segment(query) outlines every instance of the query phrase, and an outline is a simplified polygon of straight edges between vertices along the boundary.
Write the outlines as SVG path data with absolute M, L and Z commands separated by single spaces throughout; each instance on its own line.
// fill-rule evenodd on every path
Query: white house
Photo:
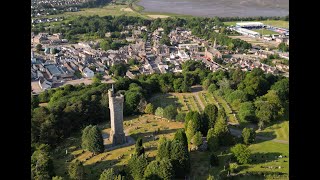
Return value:
M 88 78 L 92 78 L 94 76 L 94 72 L 87 67 L 86 66 L 83 70 L 83 72 L 84 76 Z

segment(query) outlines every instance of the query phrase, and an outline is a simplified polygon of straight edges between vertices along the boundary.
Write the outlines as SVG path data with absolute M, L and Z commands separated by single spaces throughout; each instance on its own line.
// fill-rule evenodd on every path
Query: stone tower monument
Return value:
M 109 89 L 108 91 L 109 103 L 110 114 L 111 128 L 109 140 L 111 141 L 113 145 L 117 145 L 124 144 L 126 141 L 125 132 L 124 134 L 123 127 L 123 107 L 124 97 L 121 93 L 119 97 L 115 95 L 113 86 L 112 84 L 112 89 Z

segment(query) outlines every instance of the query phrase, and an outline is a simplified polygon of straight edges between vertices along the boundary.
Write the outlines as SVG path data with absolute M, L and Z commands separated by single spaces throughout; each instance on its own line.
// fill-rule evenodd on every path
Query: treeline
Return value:
M 107 90 L 111 86 L 106 84 L 95 84 L 86 86 L 83 84 L 78 86 L 68 85 L 56 89 L 52 89 L 42 92 L 38 97 L 34 96 L 32 98 L 33 106 L 32 104 L 31 119 L 31 137 L 32 151 L 40 144 L 47 144 L 53 147 L 63 139 L 69 137 L 72 133 L 77 131 L 87 125 L 100 123 L 109 119 L 108 101 Z M 37 102 L 48 102 L 48 105 L 45 107 L 37 105 Z
M 41 32 L 59 33 L 63 33 L 68 40 L 73 40 L 74 35 L 82 34 L 86 34 L 95 35 L 99 37 L 105 37 L 105 32 L 117 32 L 115 31 L 121 32 L 124 28 L 124 26 L 131 25 L 148 25 L 152 22 L 149 20 L 138 17 L 127 16 L 121 15 L 123 16 L 108 16 L 100 17 L 96 15 L 94 16 L 79 16 L 72 20 L 67 23 L 64 22 L 57 26 L 44 28 L 44 24 L 38 24 L 34 27 L 33 27 L 32 31 L 36 33 Z
M 280 20 L 289 21 L 289 15 L 285 16 L 282 16 L 284 17 L 278 16 L 270 16 L 272 17 L 264 16 L 248 17 L 219 17 L 219 20 L 223 22 L 232 21 L 255 21 L 272 20 Z

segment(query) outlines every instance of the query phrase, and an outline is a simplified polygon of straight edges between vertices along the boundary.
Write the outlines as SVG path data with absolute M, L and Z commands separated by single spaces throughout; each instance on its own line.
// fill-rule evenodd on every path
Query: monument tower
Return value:
M 125 132 L 124 134 L 123 127 L 123 107 L 124 97 L 121 93 L 119 97 L 115 95 L 113 86 L 112 84 L 112 89 L 109 89 L 108 91 L 109 103 L 110 114 L 111 128 L 109 140 L 111 141 L 113 145 L 117 145 L 124 144 L 126 141 Z

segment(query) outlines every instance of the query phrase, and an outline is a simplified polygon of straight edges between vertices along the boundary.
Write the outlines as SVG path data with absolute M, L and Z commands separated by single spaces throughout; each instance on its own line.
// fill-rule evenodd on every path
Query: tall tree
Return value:
M 207 135 L 207 139 L 208 149 L 213 152 L 214 151 L 218 150 L 219 148 L 219 144 L 218 140 L 220 140 L 215 136 L 214 132 L 214 128 L 210 128 L 208 131 Z
M 252 122 L 256 121 L 255 111 L 255 107 L 253 103 L 251 101 L 247 102 L 241 103 L 240 108 L 238 112 L 238 117 L 239 115 L 240 122 Z
M 185 119 L 185 125 L 184 129 L 187 130 L 187 127 L 190 120 L 192 120 L 193 116 L 194 113 L 198 113 L 195 111 L 190 111 L 186 114 Z
M 254 142 L 256 137 L 256 135 L 255 131 L 251 128 L 244 128 L 242 132 L 242 137 L 244 144 L 248 145 Z
M 82 146 L 84 149 L 94 153 L 102 153 L 104 150 L 103 138 L 100 129 L 96 126 L 88 125 L 83 131 L 82 138 Z
M 214 136 L 218 138 L 218 141 L 220 145 L 227 145 L 231 143 L 231 142 L 227 141 L 229 140 L 230 133 L 229 130 L 227 126 L 227 122 L 225 117 L 224 116 L 222 112 L 221 115 L 222 116 L 219 116 L 217 121 L 214 127 Z
M 116 176 L 115 172 L 114 172 L 113 168 L 108 168 L 110 169 L 105 169 L 101 174 L 99 180 L 114 180 Z
M 145 171 L 144 175 L 145 179 L 149 180 L 153 179 L 157 179 L 170 180 L 173 178 L 174 174 L 172 165 L 169 159 L 163 159 L 161 160 L 155 160 L 151 162 L 150 162 Z
M 230 149 L 232 153 L 233 153 L 237 160 L 240 164 L 245 164 L 249 162 L 250 161 L 249 157 L 250 159 L 251 152 L 246 145 L 240 144 L 236 144 L 235 146 Z
M 70 177 L 70 179 L 79 180 L 83 180 L 85 175 L 84 176 L 85 171 L 84 173 L 84 168 L 83 163 L 78 160 L 74 160 L 76 161 L 71 162 L 68 167 L 68 173 Z
M 218 112 L 218 108 L 213 104 L 208 104 L 204 109 L 204 117 L 208 119 L 208 129 L 213 128 L 217 119 Z
M 146 157 L 143 153 L 141 156 L 137 156 L 135 153 L 130 159 L 128 162 L 128 166 L 130 174 L 131 175 L 133 179 L 138 180 L 143 179 L 144 172 L 148 164 L 148 162 Z
M 270 85 L 266 79 L 265 78 L 263 72 L 260 68 L 254 68 L 251 72 L 247 74 L 243 81 L 239 84 L 238 88 L 239 90 L 243 90 L 248 96 L 249 100 L 253 100 L 255 97 L 260 96 L 266 93 L 270 86 Z
M 192 139 L 192 143 L 197 147 L 200 147 L 198 146 L 202 145 L 203 141 L 202 140 L 202 135 L 200 131 L 196 132 Z
M 142 138 L 138 138 L 135 145 L 135 152 L 137 155 L 138 156 L 139 156 L 145 153 L 145 151 L 143 145 Z
M 170 159 L 171 141 L 166 139 L 167 138 L 161 138 L 158 143 L 158 148 L 157 159 L 160 159 L 158 160 L 165 158 Z
M 192 138 L 197 131 L 195 124 L 193 120 L 190 120 L 188 123 L 188 124 L 186 132 L 187 139 L 190 144 Z
M 45 144 L 41 144 L 33 154 L 32 153 L 31 160 L 31 174 L 33 179 L 51 179 L 51 178 L 54 174 L 54 170 L 53 163 L 52 159 L 49 153 L 49 146 Z
M 287 102 L 289 99 L 289 80 L 288 78 L 284 78 L 278 81 L 273 85 L 272 84 L 271 90 L 275 90 L 279 97 L 282 103 L 283 102 Z
M 188 143 L 186 134 L 184 130 L 185 129 L 181 129 L 177 130 L 174 136 L 174 140 L 181 142 L 184 146 L 184 148 L 185 146 L 187 150 L 188 148 Z
M 175 140 L 171 142 L 170 160 L 172 164 L 174 172 L 176 178 L 183 178 L 190 170 L 190 156 L 188 150 L 189 149 L 185 147 L 185 145 L 180 141 Z

